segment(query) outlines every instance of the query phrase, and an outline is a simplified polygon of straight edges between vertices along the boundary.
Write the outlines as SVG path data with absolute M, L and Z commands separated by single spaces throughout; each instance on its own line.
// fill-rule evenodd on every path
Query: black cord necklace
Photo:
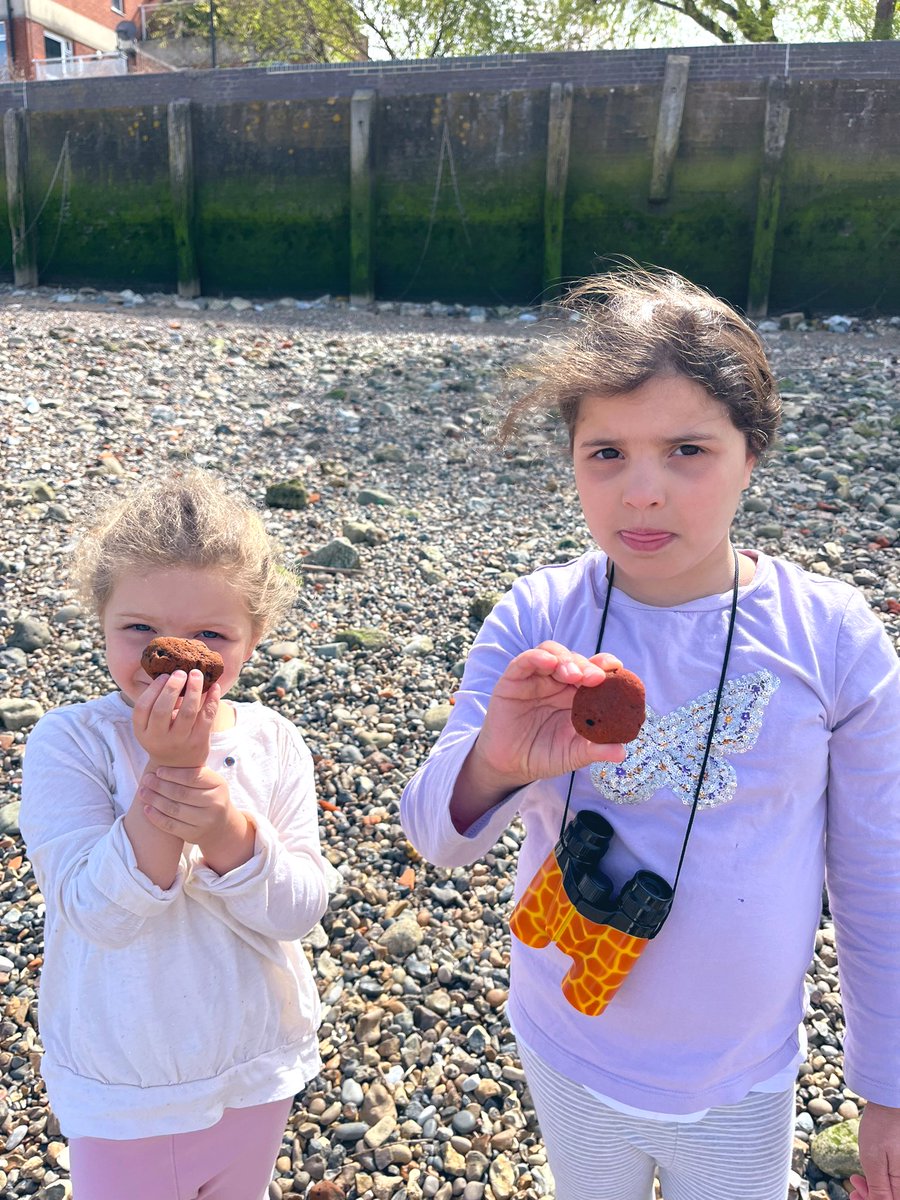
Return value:
M 695 789 L 693 801 L 681 850 L 672 891 L 674 895 L 682 869 L 688 842 L 693 826 L 699 802 L 707 765 L 710 755 L 722 699 L 735 627 L 738 601 L 740 568 L 738 551 L 732 546 L 734 562 L 732 600 L 725 648 L 720 676 L 704 753 Z M 600 653 L 613 587 L 615 568 L 610 559 L 608 581 L 595 654 Z M 575 776 L 574 770 L 570 775 L 560 833 L 565 829 Z

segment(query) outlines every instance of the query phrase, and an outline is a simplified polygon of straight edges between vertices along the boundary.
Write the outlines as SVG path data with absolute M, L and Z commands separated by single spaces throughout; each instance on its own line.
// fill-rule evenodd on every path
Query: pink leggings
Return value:
M 243 1109 L 227 1109 L 218 1123 L 209 1128 L 193 1132 L 120 1141 L 88 1137 L 74 1138 L 69 1141 L 73 1200 L 195 1200 L 265 1200 L 274 1162 L 278 1155 L 292 1103 L 292 1098 Z

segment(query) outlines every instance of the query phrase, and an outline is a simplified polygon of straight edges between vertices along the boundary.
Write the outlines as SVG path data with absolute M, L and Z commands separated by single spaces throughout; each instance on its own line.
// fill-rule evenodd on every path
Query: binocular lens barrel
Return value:
M 651 937 L 660 929 L 668 914 L 673 896 L 673 891 L 669 884 L 658 875 L 645 869 L 637 872 L 622 890 L 619 899 L 619 909 L 623 917 L 627 918 L 637 936 Z
M 613 828 L 603 816 L 596 812 L 586 811 L 577 814 L 566 827 L 561 836 L 560 843 L 565 852 L 580 863 L 592 864 L 605 854 L 614 833 Z
M 579 900 L 587 904 L 589 908 L 602 909 L 610 905 L 613 899 L 614 887 L 611 880 L 596 867 L 590 874 L 585 873 L 578 881 Z

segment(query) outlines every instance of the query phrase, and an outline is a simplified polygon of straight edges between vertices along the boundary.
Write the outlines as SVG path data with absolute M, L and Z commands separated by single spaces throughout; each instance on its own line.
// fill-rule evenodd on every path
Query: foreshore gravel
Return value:
M 438 736 L 480 618 L 520 573 L 579 554 L 589 544 L 561 441 L 534 427 L 503 452 L 490 439 L 505 369 L 554 326 L 552 320 L 337 307 L 205 310 L 165 304 L 113 308 L 0 290 L 0 992 L 0 1200 L 29 1195 L 58 1200 L 70 1195 L 67 1151 L 41 1085 L 37 999 L 44 909 L 16 826 L 22 757 L 29 730 L 43 711 L 109 691 L 98 630 L 67 587 L 66 555 L 78 525 L 133 478 L 190 463 L 226 473 L 262 509 L 298 577 L 297 603 L 289 619 L 261 644 L 238 684 L 237 698 L 260 698 L 298 723 L 316 759 L 324 851 L 338 873 L 329 911 L 306 944 L 323 997 L 322 1074 L 297 1099 L 269 1194 L 334 1198 L 319 1181 L 333 1181 L 350 1199 L 527 1200 L 552 1194 L 552 1180 L 504 1009 L 507 993 L 508 917 L 520 828 L 513 826 L 484 861 L 468 869 L 437 869 L 419 859 L 397 822 L 399 792 Z M 785 398 L 784 441 L 757 472 L 738 517 L 736 540 L 858 585 L 900 649 L 900 499 L 898 473 L 900 329 L 894 319 L 764 334 Z M 825 911 L 810 972 L 809 1055 L 800 1072 L 792 1194 L 822 1200 L 847 1197 L 839 1181 L 814 1163 L 809 1145 L 824 1129 L 856 1120 L 863 1103 L 843 1085 L 841 1004 L 832 926 Z M 305 508 L 264 508 L 267 489 L 294 479 L 306 493 Z

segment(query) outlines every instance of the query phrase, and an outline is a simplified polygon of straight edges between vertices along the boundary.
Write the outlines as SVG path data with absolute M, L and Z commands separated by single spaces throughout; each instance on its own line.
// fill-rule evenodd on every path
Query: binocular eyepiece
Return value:
M 669 884 L 653 871 L 638 870 L 616 896 L 614 886 L 600 866 L 615 831 L 599 813 L 584 811 L 574 817 L 516 905 L 509 924 L 514 935 L 530 947 L 541 948 L 553 942 L 574 961 L 561 984 L 566 999 L 583 1014 L 593 1016 L 602 1013 L 647 944 L 661 930 L 671 907 L 673 892 Z

